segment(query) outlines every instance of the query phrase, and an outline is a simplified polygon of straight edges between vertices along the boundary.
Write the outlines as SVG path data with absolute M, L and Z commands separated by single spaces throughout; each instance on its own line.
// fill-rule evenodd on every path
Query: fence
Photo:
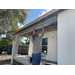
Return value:
M 18 54 L 23 54 L 27 55 L 28 54 L 29 46 L 27 46 L 19 45 L 18 50 Z
M 18 47 L 18 54 L 23 54 L 27 55 L 28 53 L 29 46 L 27 45 L 28 46 L 20 45 Z M 6 51 L 8 53 L 6 54 L 11 54 L 12 52 L 12 45 L 10 45 L 6 47 L 0 46 L 0 54 L 2 54 L 2 51 Z

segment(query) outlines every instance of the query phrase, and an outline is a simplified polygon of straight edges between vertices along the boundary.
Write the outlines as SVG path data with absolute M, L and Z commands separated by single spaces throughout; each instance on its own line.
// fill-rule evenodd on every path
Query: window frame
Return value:
M 43 45 L 41 46 L 46 46 L 47 47 L 47 51 L 46 55 L 48 52 L 48 37 L 44 37 L 44 38 L 41 39 L 46 39 L 47 38 L 47 45 Z M 42 42 L 42 40 L 40 41 Z M 43 43 L 41 43 L 41 44 L 42 44 Z M 42 53 L 43 53 L 43 52 L 42 51 Z

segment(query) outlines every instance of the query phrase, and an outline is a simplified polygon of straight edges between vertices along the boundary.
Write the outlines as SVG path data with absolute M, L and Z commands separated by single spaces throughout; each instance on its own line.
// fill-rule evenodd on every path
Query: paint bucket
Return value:
M 30 63 L 30 56 L 28 54 L 26 57 L 26 62 L 29 63 Z

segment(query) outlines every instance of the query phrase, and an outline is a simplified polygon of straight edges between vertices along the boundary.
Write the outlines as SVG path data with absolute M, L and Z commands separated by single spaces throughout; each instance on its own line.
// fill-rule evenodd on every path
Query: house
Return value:
M 15 60 L 21 63 L 26 64 L 25 62 L 25 58 L 24 60 L 25 57 L 18 57 L 17 55 L 18 49 L 19 37 L 22 36 L 30 38 L 29 50 L 28 54 L 30 55 L 28 56 L 32 56 L 32 43 L 31 39 L 32 31 L 34 27 L 36 28 L 38 33 L 39 33 L 40 36 L 41 32 L 41 28 L 44 24 L 45 29 L 45 33 L 44 36 L 41 41 L 42 43 L 42 48 L 43 48 L 42 52 L 46 51 L 47 52 L 46 57 L 46 61 L 50 62 L 54 62 L 58 65 L 75 65 L 75 33 L 74 35 L 75 29 L 75 10 L 73 9 L 54 9 L 44 15 L 38 18 L 25 26 L 21 28 L 15 32 L 14 33 L 16 36 L 14 48 L 14 57 L 13 55 L 14 60 Z

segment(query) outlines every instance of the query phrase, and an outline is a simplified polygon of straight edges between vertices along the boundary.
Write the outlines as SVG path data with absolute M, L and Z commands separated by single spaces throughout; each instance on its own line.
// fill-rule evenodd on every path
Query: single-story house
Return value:
M 14 48 L 13 59 L 23 64 L 27 64 L 29 63 L 25 63 L 25 59 L 24 58 L 26 57 L 23 57 L 17 56 L 18 49 L 19 37 L 21 36 L 30 38 L 29 50 L 28 52 L 29 56 L 33 57 L 32 56 L 32 49 L 33 45 L 31 40 L 32 34 L 33 27 L 34 28 L 38 29 L 36 30 L 39 34 L 40 35 L 42 31 L 41 27 L 44 25 L 45 29 L 45 33 L 43 38 L 41 39 L 42 47 L 42 52 L 46 51 L 46 61 L 50 62 L 54 62 L 58 65 L 75 65 L 75 32 L 74 34 L 75 30 L 75 9 L 54 9 L 52 10 L 40 17 L 30 23 L 16 31 L 14 33 L 16 36 Z

